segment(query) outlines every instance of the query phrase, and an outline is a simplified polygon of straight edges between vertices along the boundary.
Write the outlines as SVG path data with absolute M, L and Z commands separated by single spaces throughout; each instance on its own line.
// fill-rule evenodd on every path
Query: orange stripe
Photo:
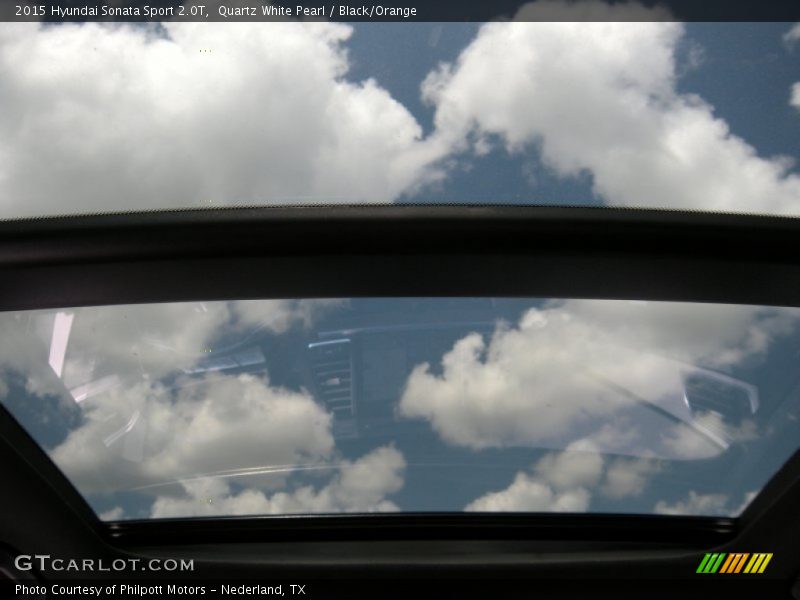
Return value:
M 734 558 L 735 554 L 729 554 L 720 570 L 719 569 L 719 573 L 726 573 L 729 566 L 732 562 Z
M 738 574 L 741 570 L 746 560 L 749 556 L 749 553 L 744 553 L 746 554 L 743 554 L 741 559 L 738 563 L 734 572 Z
M 742 554 L 740 553 L 732 553 L 733 559 L 726 572 L 729 573 L 733 573 L 736 567 L 742 556 Z
M 734 573 L 737 566 L 741 561 L 744 554 L 740 553 L 735 553 L 735 558 L 733 562 L 728 571 L 730 573 Z

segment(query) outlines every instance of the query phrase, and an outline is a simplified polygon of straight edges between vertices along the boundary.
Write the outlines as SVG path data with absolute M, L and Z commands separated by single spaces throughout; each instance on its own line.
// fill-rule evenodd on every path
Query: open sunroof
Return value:
M 0 23 L 0 218 L 186 208 L 400 203 L 607 206 L 800 215 L 797 138 L 800 133 L 800 84 L 796 66 L 800 27 L 789 23 L 678 23 L 665 19 L 664 8 L 630 3 L 593 3 L 588 15 L 574 3 L 531 3 L 497 22 L 395 23 L 271 22 L 96 22 Z

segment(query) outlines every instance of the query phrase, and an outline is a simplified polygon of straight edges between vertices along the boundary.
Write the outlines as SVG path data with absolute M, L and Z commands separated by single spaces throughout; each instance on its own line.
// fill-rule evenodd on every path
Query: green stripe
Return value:
M 709 560 L 711 556 L 711 554 L 710 553 L 706 553 L 699 566 L 695 572 L 700 573 L 704 572 L 704 568 Z
M 718 554 L 716 553 L 712 553 L 709 560 L 704 569 L 703 573 L 709 573 L 711 568 L 716 560 L 718 556 Z
M 712 573 L 716 573 L 726 555 L 726 553 L 720 553 L 715 563 L 709 568 L 709 572 Z

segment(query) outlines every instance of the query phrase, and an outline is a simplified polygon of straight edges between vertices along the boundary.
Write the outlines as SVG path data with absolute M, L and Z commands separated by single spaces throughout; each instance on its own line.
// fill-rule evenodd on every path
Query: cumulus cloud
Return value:
M 791 91 L 790 100 L 790 104 L 799 110 L 800 110 L 800 82 L 797 82 L 792 86 Z
M 256 417 L 263 418 L 257 409 L 279 404 L 278 396 L 298 407 L 295 401 L 302 396 L 308 408 L 315 407 L 308 391 L 290 392 L 270 385 L 267 373 L 269 365 L 258 344 L 245 344 L 254 333 L 280 334 L 292 327 L 307 327 L 324 312 L 344 304 L 339 300 L 270 300 L 258 301 L 161 304 L 97 307 L 3 314 L 0 320 L 0 399 L 38 434 L 37 439 L 50 450 L 59 444 L 66 469 L 74 470 L 79 478 L 93 481 L 90 486 L 110 489 L 115 485 L 138 485 L 168 475 L 155 473 L 152 459 L 145 468 L 127 463 L 141 461 L 144 453 L 161 447 L 170 433 L 161 427 L 175 427 L 183 436 L 202 406 L 211 411 L 224 405 L 226 393 L 235 396 L 244 408 L 246 399 L 263 395 L 264 404 L 256 403 Z M 244 368 L 264 375 L 251 379 L 199 377 L 204 373 L 240 372 Z M 251 424 L 243 413 L 221 425 L 234 440 L 239 419 L 246 432 Z M 330 440 L 330 433 L 317 428 L 316 439 Z M 228 349 L 232 336 L 239 345 Z M 8 394 L 12 386 L 25 391 Z M 38 397 L 35 411 L 32 396 Z
M 608 204 L 731 211 L 795 213 L 800 209 L 800 176 L 788 173 L 789 159 L 759 157 L 755 149 L 731 132 L 726 122 L 714 115 L 713 107 L 697 96 L 676 91 L 676 49 L 684 34 L 682 25 L 672 22 L 613 22 L 616 16 L 624 17 L 630 6 L 594 4 L 593 10 L 607 22 L 567 22 L 572 15 L 579 18 L 586 7 L 556 3 L 562 22 L 489 23 L 484 26 L 454 64 L 445 64 L 425 79 L 423 95 L 435 108 L 435 135 L 451 148 L 467 151 L 471 140 L 498 137 L 512 153 L 536 147 L 544 163 L 564 178 L 589 173 L 595 193 Z M 549 2 L 523 6 L 520 15 L 533 21 L 546 19 Z
M 626 459 L 615 459 L 609 466 L 606 472 L 606 479 L 601 492 L 606 496 L 615 499 L 640 495 L 644 490 L 651 476 L 660 469 L 658 463 L 647 459 L 630 460 Z
M 521 472 L 516 475 L 514 482 L 506 489 L 502 491 L 489 493 L 477 499 L 468 505 L 464 510 L 483 512 L 584 512 L 588 509 L 590 498 L 589 492 L 583 488 L 572 489 L 561 492 L 555 490 L 545 482 L 531 475 Z
M 421 144 L 422 130 L 412 115 L 373 79 L 355 83 L 346 80 L 349 64 L 345 44 L 353 29 L 344 24 L 283 22 L 268 25 L 247 23 L 164 23 L 156 27 L 93 23 L 46 26 L 35 23 L 5 23 L 0 29 L 0 198 L 0 210 L 4 217 L 148 208 L 261 204 L 324 202 L 386 202 L 438 175 L 428 169 L 436 151 L 430 144 Z
M 563 452 L 554 454 L 549 454 L 542 458 L 536 466 L 536 473 L 546 481 L 556 488 L 561 490 L 576 487 L 593 487 L 597 482 L 603 469 L 603 460 L 601 456 L 591 451 L 577 452 L 572 450 L 581 447 L 579 443 L 573 445 Z
M 655 514 L 674 515 L 725 515 L 727 511 L 728 497 L 726 494 L 700 494 L 694 491 L 690 491 L 686 499 L 670 504 L 664 501 L 660 501 L 655 505 L 654 510 Z
M 101 520 L 106 521 L 112 521 L 121 519 L 125 515 L 124 510 L 121 506 L 117 506 L 113 508 L 106 511 L 102 512 L 98 515 Z
M 800 41 L 800 23 L 796 23 L 783 37 L 785 43 L 789 46 L 791 46 L 796 42 Z
M 12 386 L 19 385 L 24 388 L 25 393 L 42 397 L 48 396 L 64 409 L 75 408 L 73 399 L 62 392 L 64 388 L 53 368 L 47 366 L 49 361 L 59 369 L 64 366 L 48 355 L 49 344 L 53 335 L 56 314 L 43 315 L 34 313 L 19 313 L 7 312 L 0 315 L 0 400 L 15 401 L 15 395 L 10 393 Z M 31 403 L 27 402 L 26 409 L 30 411 Z
M 26 332 L 22 322 L 22 316 L 11 313 L 0 314 L 0 376 L 0 399 L 4 398 L 9 392 L 8 379 L 11 373 L 30 374 L 30 365 L 36 361 L 45 362 L 47 357 L 43 350 L 30 343 L 30 335 Z
M 765 158 L 733 132 L 702 97 L 677 92 L 676 49 L 685 36 L 683 27 L 666 19 L 662 10 L 634 4 L 543 2 L 524 6 L 516 18 L 539 22 L 498 22 L 486 24 L 453 64 L 443 64 L 423 79 L 421 93 L 435 110 L 434 129 L 426 138 L 417 119 L 374 79 L 349 82 L 351 26 L 332 23 L 164 23 L 156 27 L 92 23 L 45 26 L 35 23 L 7 23 L 0 27 L 0 213 L 3 217 L 165 207 L 355 202 L 390 202 L 446 178 L 468 149 L 477 161 L 499 140 L 513 153 L 536 149 L 543 163 L 564 178 L 589 173 L 596 193 L 608 204 L 738 211 L 798 212 L 800 181 L 785 158 Z M 796 39 L 797 26 L 786 37 L 788 43 Z
M 154 510 L 159 514 L 198 504 L 184 495 L 217 498 L 214 510 L 238 514 L 253 512 L 353 511 L 392 510 L 396 507 L 384 497 L 402 487 L 403 456 L 393 448 L 380 449 L 352 463 L 340 459 L 333 443 L 332 416 L 304 389 L 294 390 L 274 385 L 267 374 L 268 363 L 262 353 L 250 374 L 202 368 L 207 356 L 214 360 L 217 345 L 230 344 L 231 335 L 241 342 L 256 331 L 279 334 L 293 327 L 308 327 L 323 312 L 343 305 L 341 300 L 279 300 L 98 307 L 62 311 L 62 318 L 50 312 L 8 313 L 0 322 L 0 369 L 24 382 L 27 393 L 40 395 L 43 401 L 56 397 L 65 410 L 41 412 L 44 418 L 61 421 L 64 414 L 76 417 L 63 422 L 63 434 L 50 445 L 48 436 L 40 439 L 54 461 L 83 493 L 98 499 L 105 493 L 134 492 L 158 496 Z M 321 490 L 306 486 L 280 493 L 297 472 L 325 472 L 336 468 L 337 476 Z M 66 349 L 60 383 L 58 366 L 48 365 L 48 343 L 58 336 L 59 323 L 70 325 L 63 335 Z M 94 378 L 90 386 L 112 379 L 114 383 L 93 394 L 66 393 L 64 384 Z M 101 513 L 108 520 L 123 518 L 123 504 Z M 3 395 L 13 379 L 2 379 Z M 173 493 L 182 488 L 184 496 Z
M 708 366 L 723 368 L 739 364 L 747 360 L 761 358 L 775 339 L 793 331 L 800 316 L 800 310 L 789 308 L 769 308 L 756 306 L 673 302 L 638 302 L 583 300 L 571 300 L 564 305 L 564 309 L 581 320 L 595 324 L 607 333 L 638 351 L 647 350 L 687 363 L 699 362 Z
M 575 373 L 575 367 L 592 357 L 596 350 L 583 341 L 584 332 L 568 323 L 560 324 L 558 334 L 549 334 L 555 327 L 539 330 L 524 318 L 519 329 L 500 329 L 487 345 L 480 334 L 471 334 L 461 340 L 442 358 L 442 376 L 433 375 L 427 363 L 414 367 L 398 406 L 400 416 L 426 418 L 445 441 L 478 449 L 560 441 L 567 430 L 584 426 L 621 409 L 628 402 L 612 390 L 605 390 L 591 379 Z M 614 367 L 617 361 L 609 360 L 608 367 Z
M 230 304 L 235 317 L 238 321 L 237 325 L 257 326 L 279 334 L 294 326 L 299 325 L 307 328 L 311 326 L 316 319 L 327 311 L 345 306 L 348 302 L 343 299 L 301 299 L 297 300 L 249 300 L 235 301 Z
M 654 513 L 668 515 L 695 515 L 718 516 L 738 516 L 744 511 L 757 494 L 756 490 L 745 494 L 741 503 L 737 506 L 731 507 L 730 503 L 731 499 L 727 494 L 715 493 L 704 494 L 691 490 L 686 497 L 671 504 L 663 500 L 658 502 L 654 508 Z
M 587 438 L 605 451 L 677 458 L 712 456 L 721 452 L 721 445 L 703 428 L 688 425 L 694 418 L 683 398 L 683 376 L 699 364 L 728 366 L 761 357 L 773 338 L 792 331 L 798 315 L 795 309 L 761 309 L 753 307 L 616 301 L 559 301 L 525 312 L 517 326 L 500 325 L 488 342 L 477 332 L 460 339 L 443 357 L 439 374 L 426 363 L 414 367 L 397 408 L 400 417 L 425 418 L 446 442 L 475 449 L 537 445 L 562 449 L 575 440 Z M 706 423 L 725 434 L 729 433 L 721 423 Z
M 604 457 L 598 454 L 591 443 L 580 441 L 571 445 L 562 452 L 546 454 L 529 472 L 518 472 L 509 487 L 500 491 L 487 493 L 469 504 L 465 510 L 487 512 L 586 512 L 589 508 L 593 494 L 598 488 L 605 497 L 617 499 L 641 494 L 651 475 L 660 469 L 659 461 L 649 460 L 616 459 L 607 466 Z
M 726 432 L 726 426 L 722 418 L 719 414 L 708 412 L 703 412 L 693 417 L 693 425 L 710 434 L 706 437 L 698 435 L 696 430 L 691 428 L 678 426 L 668 428 L 662 436 L 661 440 L 665 446 L 673 452 L 675 457 L 689 459 L 708 456 L 712 456 L 717 453 L 719 447 L 715 440 L 720 438 L 718 432 Z
M 68 388 L 72 389 L 104 374 L 125 378 L 145 376 L 153 380 L 177 371 L 190 369 L 213 348 L 216 339 L 236 333 L 245 336 L 255 330 L 280 334 L 293 327 L 308 327 L 314 319 L 332 309 L 343 305 L 345 301 L 332 299 L 312 300 L 264 300 L 194 303 L 169 303 L 78 308 L 61 311 L 70 318 L 71 325 L 65 334 L 67 341 L 61 377 Z M 56 326 L 54 312 L 30 313 L 43 343 L 50 345 Z
M 181 383 L 170 389 L 160 383 L 143 381 L 130 387 L 120 387 L 84 401 L 84 422 L 50 453 L 54 461 L 84 493 L 121 490 L 173 481 L 191 476 L 215 473 L 320 462 L 330 456 L 335 446 L 331 432 L 331 416 L 304 391 L 296 392 L 271 386 L 266 377 L 240 376 L 206 376 Z M 278 473 L 276 481 L 282 481 L 283 474 Z
M 175 497 L 163 496 L 156 499 L 151 508 L 151 517 L 179 517 L 221 515 L 284 514 L 301 514 L 355 512 L 380 512 L 397 511 L 398 507 L 386 497 L 400 490 L 404 484 L 403 474 L 406 464 L 402 454 L 392 446 L 383 446 L 353 462 L 343 461 L 337 465 L 337 472 L 326 485 L 318 489 L 307 485 L 288 491 L 281 491 L 270 495 L 259 489 L 249 488 L 235 493 L 226 481 L 220 478 L 208 478 L 182 483 L 184 494 Z

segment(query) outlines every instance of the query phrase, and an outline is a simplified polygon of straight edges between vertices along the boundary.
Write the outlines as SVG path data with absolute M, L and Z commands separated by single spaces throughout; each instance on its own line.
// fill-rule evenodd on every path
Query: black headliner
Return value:
M 274 297 L 394 296 L 448 296 L 471 295 L 659 299 L 800 306 L 800 256 L 797 251 L 800 220 L 789 218 L 624 209 L 484 206 L 333 206 L 325 207 L 202 210 L 25 220 L 0 222 L 0 270 L 4 282 L 0 297 L 0 310 L 64 306 L 181 300 Z

